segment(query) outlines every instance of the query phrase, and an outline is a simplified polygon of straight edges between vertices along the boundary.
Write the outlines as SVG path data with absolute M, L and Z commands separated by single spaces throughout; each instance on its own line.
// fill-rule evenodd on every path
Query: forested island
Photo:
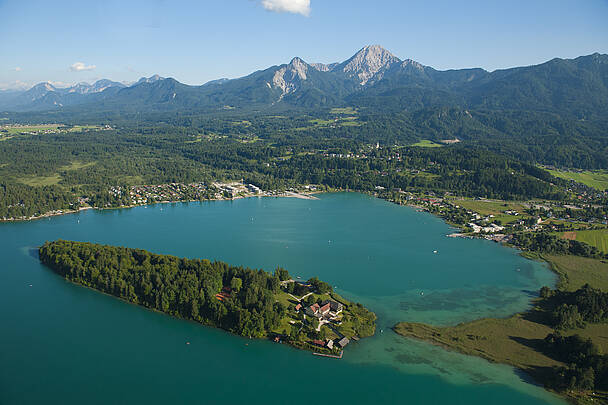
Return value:
M 293 280 L 285 269 L 278 267 L 273 274 L 264 271 L 235 266 L 219 261 L 179 258 L 174 256 L 154 254 L 143 250 L 81 242 L 59 240 L 46 243 L 38 249 L 41 262 L 69 281 L 109 294 L 135 304 L 180 318 L 223 329 L 238 335 L 251 338 L 266 338 L 322 354 L 341 356 L 342 350 L 352 340 L 372 336 L 375 332 L 376 315 L 358 303 L 351 303 L 335 293 L 330 285 L 315 278 L 302 282 Z

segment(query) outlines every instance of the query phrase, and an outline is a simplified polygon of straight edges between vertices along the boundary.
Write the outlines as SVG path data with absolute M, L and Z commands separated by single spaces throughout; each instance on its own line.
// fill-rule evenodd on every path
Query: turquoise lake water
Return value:
M 563 404 L 561 400 L 528 382 L 511 368 L 443 350 L 425 343 L 403 339 L 389 329 L 397 321 L 422 321 L 437 324 L 453 324 L 486 316 L 505 316 L 526 309 L 541 286 L 555 284 L 555 277 L 544 265 L 521 258 L 515 251 L 487 241 L 446 238 L 452 229 L 436 217 L 358 193 L 321 194 L 318 201 L 289 198 L 251 198 L 232 201 L 158 205 L 124 210 L 92 211 L 24 223 L 0 224 L 0 404 L 156 404 L 175 403 L 208 404 L 365 404 Z M 348 347 L 342 360 L 322 359 L 283 345 L 240 338 L 221 331 L 165 316 L 69 283 L 39 263 L 34 249 L 45 241 L 59 238 L 120 245 L 180 256 L 225 260 L 233 264 L 272 270 L 279 264 L 304 279 L 315 275 L 335 286 L 340 294 L 363 303 L 378 314 L 378 334 Z

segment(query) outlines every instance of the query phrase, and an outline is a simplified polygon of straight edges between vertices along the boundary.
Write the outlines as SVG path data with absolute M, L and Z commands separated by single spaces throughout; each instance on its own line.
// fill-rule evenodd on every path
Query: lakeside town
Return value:
M 600 191 L 573 181 L 566 190 L 572 197 L 565 201 L 536 200 L 526 201 L 508 201 L 480 198 L 465 198 L 446 193 L 439 195 L 430 191 L 417 193 L 398 189 L 388 190 L 378 185 L 370 194 L 397 204 L 411 206 L 418 210 L 427 212 L 439 216 L 458 229 L 447 237 L 483 238 L 499 243 L 512 243 L 514 234 L 524 232 L 547 232 L 560 234 L 565 238 L 576 238 L 576 232 L 608 232 L 608 219 L 604 205 L 596 203 L 608 195 L 607 191 Z M 246 183 L 242 181 L 218 182 L 173 183 L 156 185 L 113 186 L 108 189 L 108 198 L 103 206 L 93 203 L 89 197 L 81 196 L 76 203 L 70 204 L 71 209 L 57 210 L 29 217 L 10 218 L 4 217 L 1 221 L 31 220 L 72 213 L 90 209 L 103 209 L 126 208 L 151 204 L 219 200 L 230 200 L 251 197 L 291 197 L 316 200 L 315 193 L 330 191 L 346 191 L 330 189 L 319 185 L 305 185 L 284 190 L 265 190 L 254 184 Z

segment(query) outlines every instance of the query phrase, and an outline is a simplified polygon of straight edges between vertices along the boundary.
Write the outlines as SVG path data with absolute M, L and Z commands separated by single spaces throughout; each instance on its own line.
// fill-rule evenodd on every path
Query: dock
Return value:
M 314 352 L 311 354 L 318 356 L 333 358 L 337 359 L 341 359 L 343 355 L 343 349 L 338 357 L 338 355 L 333 355 L 320 353 Z

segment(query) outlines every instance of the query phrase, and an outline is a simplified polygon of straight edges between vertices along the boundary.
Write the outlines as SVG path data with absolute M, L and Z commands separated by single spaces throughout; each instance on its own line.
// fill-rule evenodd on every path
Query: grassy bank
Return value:
M 556 332 L 550 320 L 552 310 L 558 305 L 550 299 L 538 298 L 531 310 L 503 319 L 486 318 L 453 326 L 439 327 L 417 323 L 401 322 L 394 326 L 394 331 L 402 336 L 426 341 L 433 344 L 468 355 L 475 355 L 493 362 L 511 365 L 526 372 L 538 382 L 545 382 L 550 379 L 555 367 L 566 366 L 562 362 L 545 354 L 543 348 L 543 341 L 548 334 Z M 567 255 L 532 255 L 527 258 L 545 260 L 560 277 L 558 288 L 563 291 L 574 291 L 587 284 L 602 290 L 608 290 L 608 262 L 600 260 Z M 559 331 L 564 336 L 578 335 L 585 339 L 590 339 L 599 349 L 601 353 L 608 353 L 608 323 L 589 323 L 584 327 Z M 571 390 L 561 393 L 576 403 L 598 403 L 598 397 L 589 392 Z

